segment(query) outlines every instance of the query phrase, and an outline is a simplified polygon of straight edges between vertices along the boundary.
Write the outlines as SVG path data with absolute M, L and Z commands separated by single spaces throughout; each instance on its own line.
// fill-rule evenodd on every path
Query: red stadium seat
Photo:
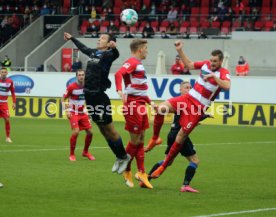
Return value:
M 231 24 L 231 22 L 229 21 L 225 21 L 222 23 L 222 27 L 226 27 L 230 28 Z
M 234 21 L 232 25 L 232 31 L 234 31 L 238 28 L 241 27 L 241 22 L 239 21 Z
M 198 28 L 194 26 L 191 26 L 189 29 L 190 34 L 191 33 L 195 33 L 193 34 L 198 33 Z
M 86 33 L 87 31 L 87 26 L 83 25 L 82 25 L 80 29 L 80 34 L 82 35 Z
M 274 23 L 271 21 L 266 21 L 264 27 L 264 31 L 270 31 L 273 26 Z
M 264 25 L 262 21 L 256 21 L 254 25 L 254 29 L 257 30 L 262 30 L 262 29 Z
M 125 33 L 127 29 L 126 25 L 121 25 L 119 29 L 120 34 L 121 33 Z
M 221 27 L 221 33 L 225 33 L 223 34 L 228 35 L 230 31 L 230 28 L 228 27 Z
M 262 0 L 262 8 L 265 7 L 270 7 L 270 0 Z
M 221 23 L 218 21 L 214 21 L 211 23 L 211 27 L 214 28 L 220 28 Z

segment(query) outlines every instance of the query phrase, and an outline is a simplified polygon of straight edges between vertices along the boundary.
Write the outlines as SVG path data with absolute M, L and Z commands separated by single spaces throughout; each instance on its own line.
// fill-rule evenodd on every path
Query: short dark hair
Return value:
M 219 60 L 223 61 L 224 57 L 224 55 L 222 51 L 218 49 L 214 50 L 211 52 L 212 57 L 213 56 L 218 56 L 219 58 Z
M 147 40 L 145 39 L 133 39 L 131 43 L 130 44 L 130 48 L 131 52 L 136 52 L 141 46 L 142 45 L 147 44 Z
M 115 35 L 110 33 L 106 33 L 108 36 L 109 37 L 108 42 L 112 41 L 116 42 L 116 36 Z
M 84 72 L 84 73 L 86 72 L 82 69 L 78 69 L 76 72 L 76 76 L 77 76 L 79 72 Z

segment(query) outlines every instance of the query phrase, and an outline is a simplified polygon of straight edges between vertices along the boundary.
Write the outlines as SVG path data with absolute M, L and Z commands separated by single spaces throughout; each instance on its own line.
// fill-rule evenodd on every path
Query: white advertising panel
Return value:
M 12 72 L 8 75 L 14 82 L 17 96 L 29 96 L 52 97 L 61 97 L 65 90 L 67 85 L 75 79 L 75 73 L 51 73 L 31 72 L 27 73 L 19 72 Z M 216 101 L 221 102 L 230 101 L 240 103 L 261 103 L 276 104 L 276 77 L 248 77 L 231 77 L 231 90 L 221 92 Z M 162 76 L 148 75 L 148 84 L 149 88 L 148 92 L 149 96 L 152 100 L 164 100 L 179 95 L 179 84 L 182 80 L 189 81 L 194 84 L 198 77 L 199 76 L 176 76 L 170 75 Z M 109 77 L 112 83 L 112 87 L 106 91 L 111 99 L 119 99 L 115 89 L 114 75 L 111 73 Z

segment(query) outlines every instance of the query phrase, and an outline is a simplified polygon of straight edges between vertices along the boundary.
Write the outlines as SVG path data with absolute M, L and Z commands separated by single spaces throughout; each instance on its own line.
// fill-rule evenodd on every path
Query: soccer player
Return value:
M 229 89 L 231 85 L 229 71 L 222 67 L 223 57 L 223 52 L 220 50 L 215 50 L 211 52 L 210 60 L 207 60 L 199 62 L 193 62 L 187 57 L 183 50 L 183 42 L 179 40 L 175 42 L 175 48 L 185 65 L 190 69 L 200 69 L 201 71 L 200 76 L 194 86 L 189 92 L 188 94 L 172 98 L 156 107 L 157 113 L 154 120 L 154 136 L 153 140 L 159 137 L 160 130 L 164 121 L 164 115 L 167 111 L 176 113 L 180 115 L 179 123 L 181 127 L 171 148 L 164 161 L 151 175 L 152 178 L 157 178 L 164 172 L 167 167 L 174 159 L 181 150 L 185 140 L 192 131 L 198 124 L 204 112 L 211 104 L 222 89 Z
M 7 78 L 8 72 L 9 71 L 5 68 L 2 68 L 0 74 L 0 118 L 3 118 L 5 122 L 6 138 L 6 142 L 8 143 L 12 143 L 12 141 L 10 137 L 10 130 L 11 130 L 9 117 L 10 117 L 9 113 L 8 100 L 7 101 L 8 97 L 9 91 L 11 92 L 13 104 L 12 105 L 13 111 L 16 107 L 16 99 L 14 87 L 13 82 L 10 78 Z
M 69 161 L 76 161 L 75 153 L 75 149 L 78 135 L 81 130 L 85 130 L 86 132 L 85 144 L 82 155 L 83 157 L 87 157 L 90 160 L 95 160 L 94 156 L 90 154 L 88 150 L 92 140 L 92 135 L 90 119 L 84 110 L 85 108 L 85 99 L 83 90 L 84 86 L 85 72 L 80 68 L 76 73 L 77 80 L 68 86 L 66 91 L 61 100 L 62 104 L 66 109 L 66 114 L 68 119 L 69 119 L 72 130 L 72 134 L 70 140 L 70 154 Z M 64 101 L 69 98 L 69 105 Z
M 124 107 L 123 111 L 126 122 L 125 125 L 125 129 L 129 132 L 130 140 L 126 148 L 127 153 L 132 157 L 125 172 L 123 173 L 126 183 L 129 187 L 133 187 L 134 185 L 132 178 L 131 166 L 131 162 L 135 156 L 136 159 L 138 171 L 135 175 L 135 179 L 142 181 L 147 188 L 153 188 L 148 180 L 148 176 L 145 172 L 144 163 L 144 142 L 145 130 L 149 128 L 146 104 L 151 102 L 147 94 L 147 89 L 148 89 L 146 73 L 141 61 L 147 57 L 147 40 L 143 39 L 133 39 L 130 45 L 130 48 L 132 55 L 115 74 L 116 89 L 119 95 L 122 99 L 124 103 Z M 124 80 L 125 88 L 124 94 L 122 91 L 122 80 Z
M 185 176 L 183 184 L 180 190 L 182 192 L 191 192 L 196 193 L 199 191 L 195 189 L 193 189 L 190 185 L 190 183 L 193 178 L 199 163 L 199 159 L 194 148 L 194 146 L 192 142 L 188 136 L 185 141 L 183 146 L 180 151 L 181 155 L 185 157 L 189 161 L 189 165 L 187 167 L 185 172 Z M 180 114 L 175 114 L 174 117 L 173 123 L 172 123 L 170 131 L 167 136 L 167 148 L 165 152 L 166 156 L 168 154 L 175 140 L 178 133 L 181 128 L 180 123 L 179 125 Z M 180 84 L 180 91 L 181 95 L 189 94 L 188 93 L 189 91 L 192 87 L 190 83 L 191 82 L 185 81 Z M 160 161 L 155 164 L 152 168 L 149 174 L 149 177 L 163 162 L 164 161 Z M 149 147 L 145 148 L 146 153 L 147 152 L 153 149 L 155 147 L 153 146 L 154 147 Z M 203 115 L 202 120 L 208 117 L 212 117 L 208 114 L 204 114 L 206 115 Z M 141 182 L 139 186 L 144 187 L 144 186 Z M 150 181 L 150 176 L 149 179 Z
M 65 32 L 64 37 L 65 40 L 71 40 L 78 48 L 78 49 L 89 57 L 85 74 L 85 79 L 84 90 L 87 110 L 105 138 L 109 146 L 117 158 L 112 168 L 112 172 L 116 172 L 121 175 L 125 169 L 131 157 L 126 152 L 121 138 L 119 134 L 115 129 L 112 119 L 111 103 L 109 98 L 105 92 L 107 89 L 111 87 L 111 82 L 108 78 L 109 72 L 113 61 L 119 57 L 119 52 L 116 47 L 116 40 L 114 36 L 110 34 L 101 34 L 97 41 L 97 46 L 95 50 L 87 47 L 70 34 Z

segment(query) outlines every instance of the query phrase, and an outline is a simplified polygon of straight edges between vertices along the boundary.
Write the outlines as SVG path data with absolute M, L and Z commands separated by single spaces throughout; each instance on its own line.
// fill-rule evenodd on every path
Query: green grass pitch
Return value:
M 69 148 L 70 127 L 68 121 L 64 120 L 18 119 L 11 119 L 13 144 L 5 144 L 4 124 L 1 120 L 0 153 L 0 182 L 5 185 L 0 190 L 0 217 L 80 217 L 92 216 L 106 217 L 110 216 L 143 217 L 164 217 L 196 216 L 276 207 L 276 128 L 268 128 L 213 126 L 200 125 L 192 134 L 191 139 L 196 145 L 196 149 L 200 159 L 200 165 L 192 182 L 192 186 L 199 190 L 200 194 L 183 193 L 179 192 L 182 182 L 187 161 L 179 155 L 173 164 L 159 179 L 151 181 L 155 189 L 141 189 L 136 181 L 133 189 L 128 188 L 125 184 L 122 176 L 110 172 L 115 159 L 96 126 L 93 123 L 94 138 L 91 149 L 97 161 L 89 161 L 81 156 L 84 138 L 83 131 L 78 139 L 76 155 L 78 161 L 70 162 L 68 158 Z M 164 158 L 165 146 L 159 146 L 146 155 L 145 162 L 147 172 L 154 163 Z M 235 216 L 276 216 L 276 209 L 264 212 L 239 214 Z M 115 123 L 116 128 L 121 134 L 125 145 L 129 139 L 123 123 Z M 162 128 L 162 136 L 164 140 L 169 129 L 169 123 Z M 147 142 L 152 131 L 150 128 L 145 135 Z M 136 172 L 136 165 L 134 161 L 131 168 Z

